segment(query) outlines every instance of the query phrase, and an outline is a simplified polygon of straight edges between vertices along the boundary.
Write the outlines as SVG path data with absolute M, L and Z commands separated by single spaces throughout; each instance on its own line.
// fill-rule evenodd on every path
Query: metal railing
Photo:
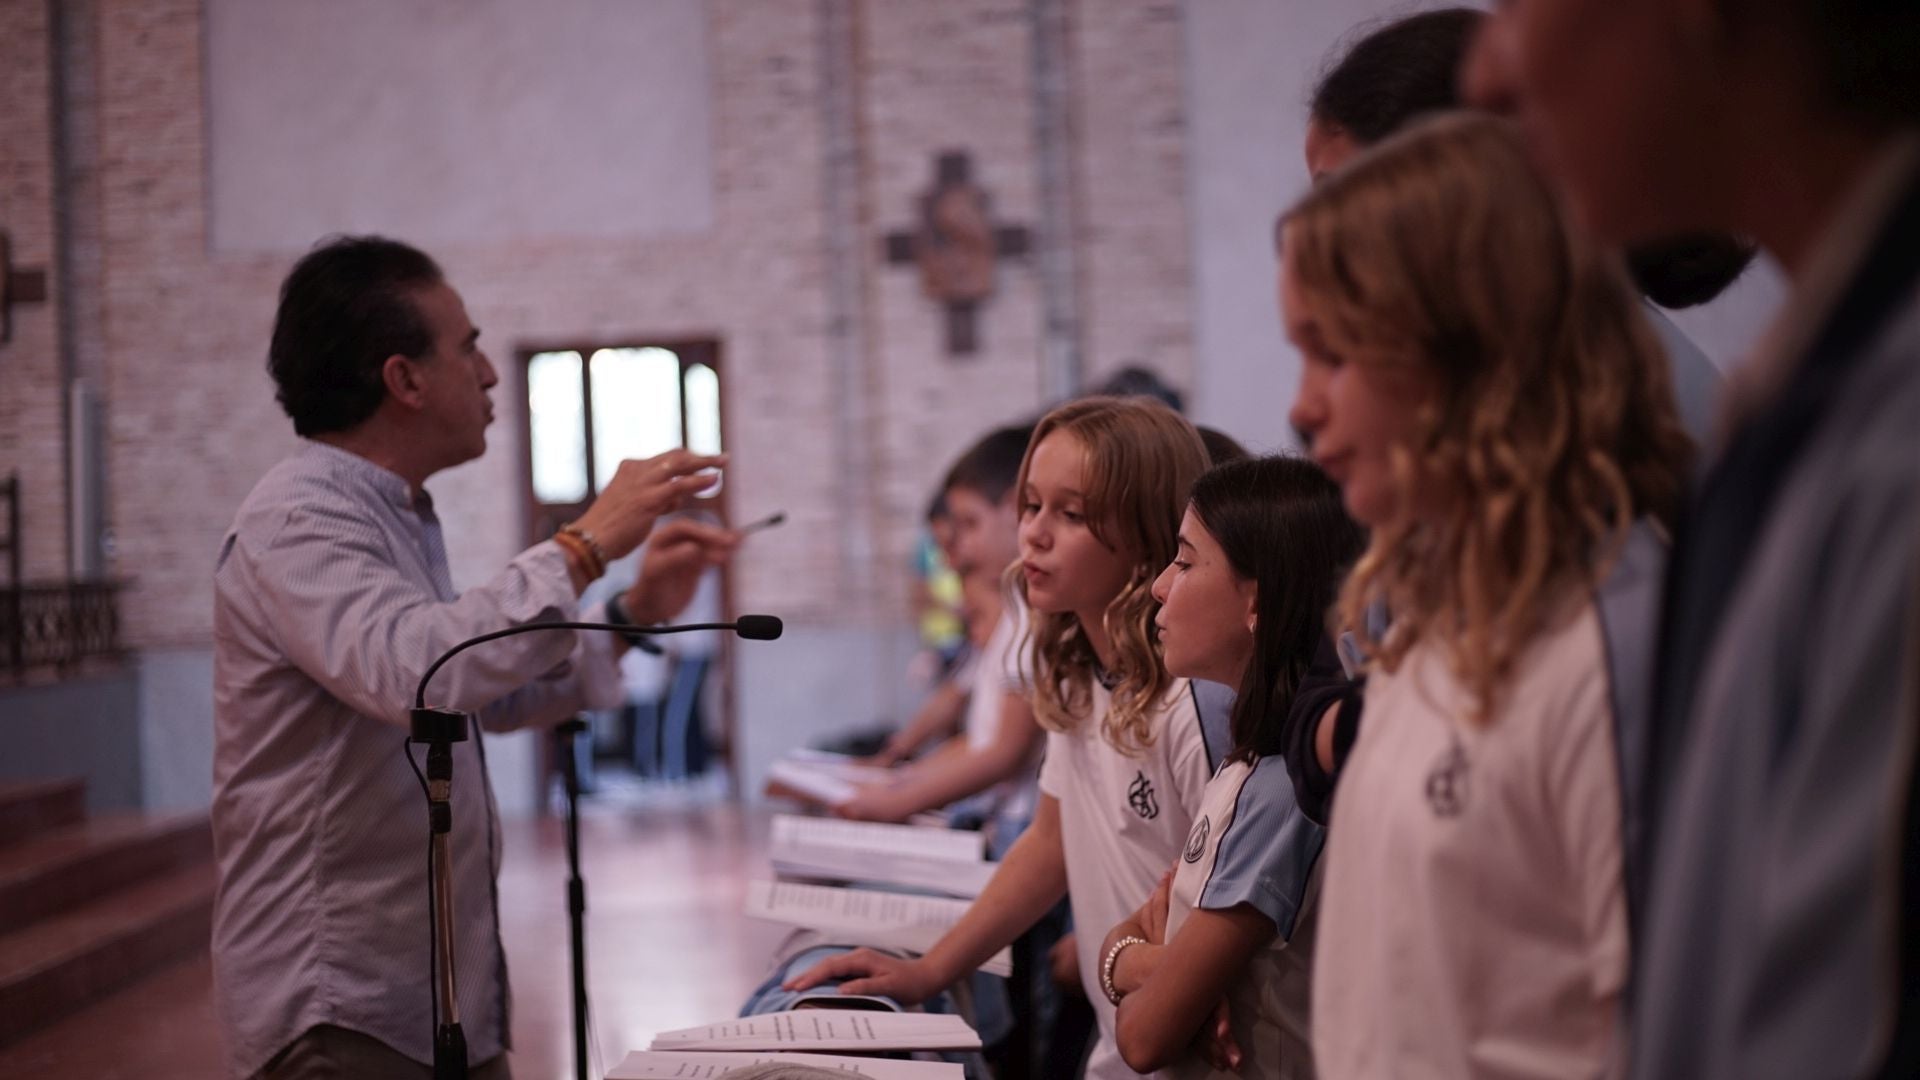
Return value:
M 0 495 L 7 531 L 0 544 L 6 555 L 7 581 L 0 589 L 0 661 L 15 678 L 37 668 L 67 669 L 86 659 L 114 657 L 120 654 L 117 602 L 119 583 L 110 581 L 61 581 L 30 583 L 22 580 L 20 484 L 16 474 L 0 480 Z

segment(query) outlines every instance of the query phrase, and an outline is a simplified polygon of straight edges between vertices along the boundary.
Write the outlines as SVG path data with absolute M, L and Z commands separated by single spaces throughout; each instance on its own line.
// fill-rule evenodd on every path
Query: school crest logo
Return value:
M 1136 779 L 1131 785 L 1128 792 L 1129 805 L 1141 818 L 1149 820 L 1157 818 L 1159 811 L 1156 794 L 1150 781 L 1142 771 L 1137 770 Z
M 1470 766 L 1463 747 L 1456 738 L 1436 762 L 1425 779 L 1425 795 L 1435 816 L 1441 818 L 1457 817 L 1463 812 L 1468 795 Z
M 1197 863 L 1203 855 L 1210 830 L 1210 819 L 1203 815 L 1190 834 L 1183 853 L 1185 863 Z

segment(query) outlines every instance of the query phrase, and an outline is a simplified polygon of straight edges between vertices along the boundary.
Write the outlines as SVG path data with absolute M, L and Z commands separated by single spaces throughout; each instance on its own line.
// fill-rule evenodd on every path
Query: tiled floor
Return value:
M 589 1072 L 598 1078 L 628 1050 L 643 1047 L 650 1033 L 732 1015 L 763 974 L 765 960 L 783 932 L 739 915 L 746 881 L 764 874 L 765 817 L 732 805 L 656 798 L 621 808 L 591 808 L 582 824 L 583 875 L 588 891 L 588 972 L 600 1059 Z M 210 969 L 205 956 L 159 973 L 0 1053 L 0 1077 L 112 1080 L 216 1080 L 226 1072 L 210 1001 Z M 564 849 L 558 820 L 508 825 L 500 907 L 515 996 L 513 1069 L 518 1080 L 569 1080 L 573 1076 Z

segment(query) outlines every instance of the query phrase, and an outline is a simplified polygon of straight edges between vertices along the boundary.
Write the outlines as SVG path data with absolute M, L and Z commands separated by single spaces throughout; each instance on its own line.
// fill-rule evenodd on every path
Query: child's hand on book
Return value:
M 902 824 L 919 808 L 904 799 L 894 785 L 864 784 L 858 786 L 853 796 L 832 806 L 831 811 L 835 816 L 850 820 Z
M 837 979 L 844 980 L 837 989 L 844 994 L 862 994 L 889 997 L 905 1005 L 918 1005 L 944 988 L 937 983 L 924 961 L 900 959 L 868 948 L 860 948 L 848 953 L 829 958 L 784 983 L 782 988 L 791 991 L 805 991 Z

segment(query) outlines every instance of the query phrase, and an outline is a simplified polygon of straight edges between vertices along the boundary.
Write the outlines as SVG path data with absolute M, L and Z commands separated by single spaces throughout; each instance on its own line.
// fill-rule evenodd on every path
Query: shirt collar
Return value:
M 330 444 L 314 440 L 303 440 L 303 453 L 323 462 L 329 473 L 351 477 L 370 486 L 385 500 L 400 509 L 416 511 L 431 511 L 432 499 L 423 488 L 416 493 L 408 482 L 398 474 L 362 456 Z

